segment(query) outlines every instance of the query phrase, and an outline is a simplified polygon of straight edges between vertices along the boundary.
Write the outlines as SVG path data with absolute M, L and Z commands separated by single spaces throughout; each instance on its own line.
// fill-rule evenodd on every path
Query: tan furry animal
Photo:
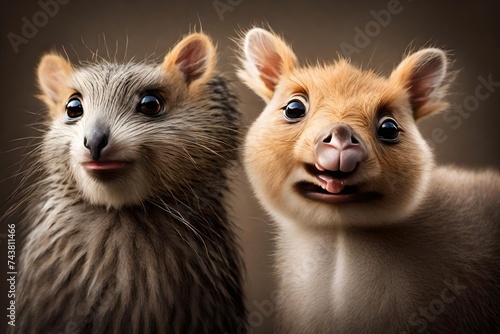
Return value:
M 428 115 L 441 111 L 447 107 L 445 99 L 448 76 L 448 61 L 444 52 L 433 47 L 408 55 L 388 77 L 358 69 L 343 59 L 327 65 L 301 67 L 291 49 L 282 39 L 263 29 L 256 28 L 248 31 L 242 44 L 243 62 L 239 75 L 247 85 L 265 100 L 268 105 L 248 131 L 244 154 L 247 173 L 258 199 L 276 221 L 278 230 L 276 267 L 279 275 L 279 295 L 276 333 L 500 333 L 500 177 L 497 171 L 476 172 L 435 165 L 431 150 L 420 134 L 415 122 Z
M 235 163 L 239 141 L 240 115 L 236 108 L 236 100 L 225 80 L 215 72 L 216 52 L 212 42 L 204 33 L 190 34 L 175 46 L 161 64 L 146 62 L 120 64 L 104 60 L 75 66 L 57 54 L 44 55 L 38 68 L 38 77 L 43 99 L 51 111 L 38 158 L 38 165 L 42 171 L 38 181 L 27 190 L 30 194 L 27 218 L 19 224 L 26 229 L 27 236 L 20 263 L 15 333 L 245 333 L 245 311 L 242 288 L 242 264 L 233 223 L 228 219 L 226 204 L 228 185 L 227 170 Z

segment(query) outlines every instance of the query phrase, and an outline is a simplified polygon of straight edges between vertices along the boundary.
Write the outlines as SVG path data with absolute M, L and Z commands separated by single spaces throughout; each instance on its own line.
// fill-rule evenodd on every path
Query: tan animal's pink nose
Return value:
M 366 157 L 366 147 L 360 138 L 350 126 L 342 123 L 337 123 L 328 129 L 320 133 L 317 137 L 315 151 L 316 164 L 319 168 L 331 171 L 352 172 Z

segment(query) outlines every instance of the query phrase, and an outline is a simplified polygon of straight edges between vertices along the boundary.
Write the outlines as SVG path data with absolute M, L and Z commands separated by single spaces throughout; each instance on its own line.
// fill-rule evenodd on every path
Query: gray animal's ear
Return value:
M 238 72 L 238 76 L 244 81 L 247 86 L 260 96 L 267 102 L 272 98 L 276 87 L 283 75 L 292 72 L 298 65 L 297 59 L 291 48 L 278 36 L 266 30 L 259 28 L 254 28 L 247 32 L 241 46 L 242 50 L 242 56 L 241 58 L 242 66 Z
M 68 80 L 73 71 L 72 67 L 69 61 L 57 54 L 53 53 L 43 56 L 38 67 L 38 81 L 42 94 L 41 98 L 48 104 L 60 102 L 65 98 L 65 93 L 68 89 Z
M 212 77 L 216 62 L 216 53 L 214 44 L 208 36 L 202 33 L 194 33 L 189 35 L 179 42 L 174 47 L 166 56 L 161 66 L 163 70 L 177 77 L 185 82 L 189 87 L 207 82 Z
M 390 79 L 403 86 L 408 90 L 413 111 L 414 118 L 419 119 L 428 115 L 443 110 L 449 105 L 444 99 L 446 95 L 447 86 L 447 58 L 445 52 L 439 49 L 433 48 L 427 48 L 414 53 L 405 58 L 392 73 Z

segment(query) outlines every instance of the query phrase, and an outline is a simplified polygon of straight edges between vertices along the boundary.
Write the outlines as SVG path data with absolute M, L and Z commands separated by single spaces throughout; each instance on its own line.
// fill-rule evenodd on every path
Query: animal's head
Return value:
M 77 67 L 59 55 L 51 54 L 44 56 L 38 68 L 39 85 L 42 91 L 41 97 L 50 109 L 50 119 L 49 130 L 44 139 L 42 155 L 49 173 L 64 174 L 69 189 L 75 189 L 90 203 L 111 207 L 138 204 L 147 199 L 166 193 L 188 193 L 196 183 L 202 184 L 213 179 L 214 169 L 224 168 L 234 157 L 233 143 L 237 143 L 238 115 L 233 108 L 234 98 L 228 90 L 223 79 L 215 75 L 216 52 L 212 41 L 205 35 L 199 33 L 188 36 L 176 45 L 159 65 L 145 62 L 120 64 L 104 61 L 96 63 L 89 62 Z
M 359 70 L 343 59 L 329 65 L 301 67 L 291 48 L 279 37 L 263 29 L 255 28 L 247 33 L 242 44 L 242 67 L 238 74 L 248 86 L 264 99 L 267 105 L 250 129 L 245 143 L 245 162 L 248 175 L 258 197 L 264 206 L 279 219 L 287 221 L 301 221 L 307 224 L 383 224 L 397 221 L 413 211 L 425 193 L 429 170 L 434 166 L 431 151 L 414 123 L 421 118 L 444 109 L 448 105 L 445 101 L 447 59 L 443 51 L 434 48 L 421 50 L 406 57 L 388 77 L 380 76 L 371 71 Z

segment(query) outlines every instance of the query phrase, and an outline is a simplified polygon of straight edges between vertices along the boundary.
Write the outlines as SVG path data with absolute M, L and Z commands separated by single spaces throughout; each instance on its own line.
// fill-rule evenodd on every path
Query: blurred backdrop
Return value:
M 272 28 L 289 42 L 302 62 L 335 59 L 340 54 L 350 57 L 354 64 L 372 67 L 387 75 L 408 49 L 432 45 L 448 49 L 455 60 L 454 68 L 460 70 L 450 96 L 452 106 L 446 116 L 438 115 L 421 122 L 421 129 L 435 151 L 438 162 L 469 167 L 500 167 L 499 143 L 500 139 L 500 43 L 499 39 L 500 1 L 424 1 L 420 0 L 344 1 L 265 1 L 231 0 L 179 1 L 113 1 L 55 0 L 23 1 L 1 0 L 0 17 L 0 65 L 1 71 L 0 130 L 0 190 L 1 216 L 8 207 L 8 198 L 20 180 L 13 177 L 19 170 L 19 161 L 25 152 L 23 148 L 38 136 L 31 126 L 45 114 L 44 105 L 34 97 L 37 92 L 34 69 L 43 53 L 52 50 L 66 51 L 71 59 L 90 59 L 92 50 L 105 54 L 105 41 L 111 54 L 117 53 L 119 59 L 141 59 L 153 53 L 160 58 L 185 34 L 201 27 L 217 42 L 220 55 L 219 70 L 234 79 L 246 128 L 264 107 L 263 102 L 237 80 L 234 74 L 235 55 L 233 38 L 242 30 L 255 25 Z M 270 298 L 274 280 L 272 272 L 273 236 L 272 222 L 263 212 L 254 198 L 242 171 L 237 171 L 231 212 L 240 228 L 248 275 L 246 288 L 251 327 L 254 333 L 269 333 L 273 316 L 273 304 Z M 1 305 L 0 328 L 5 328 L 7 300 L 7 259 L 6 226 L 4 221 L 0 229 L 0 295 Z M 488 97 L 476 95 L 476 89 L 485 81 L 496 82 L 488 85 Z M 18 256 L 22 240 L 17 241 Z

